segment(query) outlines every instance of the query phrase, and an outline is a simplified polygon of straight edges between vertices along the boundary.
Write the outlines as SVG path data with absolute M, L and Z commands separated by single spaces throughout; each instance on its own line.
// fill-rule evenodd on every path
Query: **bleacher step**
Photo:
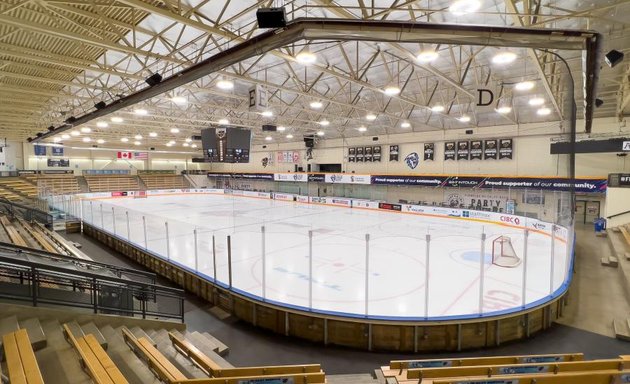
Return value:
M 108 344 L 105 338 L 102 334 L 97 326 L 92 322 L 89 323 L 81 325 L 81 328 L 84 335 L 92 334 L 96 339 L 102 347 L 103 349 L 107 350 L 108 346 Z
M 157 348 L 179 371 L 189 378 L 207 378 L 207 375 L 183 355 L 178 352 L 172 345 L 168 335 L 165 341 L 161 336 L 157 342 Z
M 130 330 L 133 335 L 137 338 L 145 337 L 153 346 L 157 345 L 153 338 L 148 335 L 143 329 L 137 326 L 134 327 L 130 329 Z
M 19 322 L 20 328 L 26 329 L 33 348 L 36 351 L 46 347 L 47 343 L 46 335 L 45 335 L 39 320 L 38 318 L 30 318 Z
M 330 375 L 326 375 L 326 383 L 331 384 L 366 384 L 373 383 L 375 384 L 379 382 L 370 374 L 366 373 L 367 374 L 346 374 Z
M 113 360 L 114 364 L 118 367 L 130 384 L 159 384 L 159 381 L 141 359 L 137 357 L 133 351 L 126 345 L 122 336 L 122 327 L 114 329 L 109 324 L 100 328 L 101 332 L 108 342 L 109 348 L 107 352 Z
M 42 327 L 47 339 L 47 346 L 41 350 L 36 352 L 36 356 L 41 372 L 47 383 L 59 383 L 82 384 L 92 383 L 89 377 L 81 367 L 79 358 L 75 351 L 65 339 L 63 333 L 60 323 L 56 320 L 42 321 Z
M 5 335 L 5 334 L 17 331 L 20 327 L 19 328 L 19 323 L 17 318 L 14 314 L 14 316 L 5 317 L 1 319 L 0 320 L 0 335 Z M 0 337 L 0 345 L 2 341 Z
M 614 256 L 611 256 L 607 259 L 609 259 L 609 266 L 615 268 L 617 268 L 619 264 L 619 260 L 618 258 Z
M 622 320 L 614 319 L 613 322 L 613 330 L 617 339 L 618 339 L 626 341 L 630 341 L 630 329 L 626 320 Z
M 611 228 L 612 232 L 619 233 L 621 232 L 620 228 L 618 227 L 613 227 Z
M 69 322 L 65 323 L 69 330 L 76 339 L 80 338 L 84 336 L 85 336 L 82 330 L 80 325 L 75 321 L 71 321 L 73 322 Z
M 222 368 L 233 368 L 234 366 L 226 360 L 214 350 L 219 348 L 213 344 L 208 342 L 208 339 L 201 334 L 197 332 L 192 332 L 194 333 L 186 332 L 183 336 L 180 332 L 174 331 L 174 334 L 185 339 L 191 343 L 201 351 L 207 356 L 215 362 Z
M 212 335 L 206 332 L 203 332 L 202 335 L 212 342 L 218 346 L 218 351 L 217 353 L 221 356 L 225 356 L 229 354 L 229 347 Z

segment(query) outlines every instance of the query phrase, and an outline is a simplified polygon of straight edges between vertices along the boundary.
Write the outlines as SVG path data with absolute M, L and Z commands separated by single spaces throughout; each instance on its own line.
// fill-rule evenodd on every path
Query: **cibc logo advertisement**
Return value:
M 500 221 L 506 223 L 517 225 L 520 225 L 520 220 L 518 217 L 508 216 L 502 215 L 504 216 L 500 216 Z

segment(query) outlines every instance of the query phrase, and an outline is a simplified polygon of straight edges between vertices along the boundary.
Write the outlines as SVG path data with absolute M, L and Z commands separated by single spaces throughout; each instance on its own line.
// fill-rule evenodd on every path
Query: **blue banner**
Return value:
M 52 147 L 52 156 L 63 156 L 64 154 L 64 148 L 62 147 Z
M 38 145 L 34 145 L 34 152 L 35 156 L 46 156 L 47 154 L 47 147 L 45 146 Z

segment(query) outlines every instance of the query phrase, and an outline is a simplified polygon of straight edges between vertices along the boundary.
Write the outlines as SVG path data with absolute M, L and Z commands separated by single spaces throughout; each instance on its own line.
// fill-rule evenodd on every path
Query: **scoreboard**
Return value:
M 248 129 L 233 127 L 217 127 L 215 128 L 209 128 L 201 130 L 201 136 L 205 162 L 232 163 L 249 163 L 251 140 L 251 131 Z

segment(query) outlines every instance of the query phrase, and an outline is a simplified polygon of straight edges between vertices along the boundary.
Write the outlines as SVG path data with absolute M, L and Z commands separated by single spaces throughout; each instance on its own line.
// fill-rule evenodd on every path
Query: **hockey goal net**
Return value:
M 492 241 L 492 264 L 503 267 L 507 267 L 509 268 L 516 267 L 520 264 L 522 260 L 518 256 L 515 251 L 510 237 L 506 236 L 499 236 Z
M 147 198 L 147 195 L 146 191 L 136 191 L 133 196 L 135 198 Z

